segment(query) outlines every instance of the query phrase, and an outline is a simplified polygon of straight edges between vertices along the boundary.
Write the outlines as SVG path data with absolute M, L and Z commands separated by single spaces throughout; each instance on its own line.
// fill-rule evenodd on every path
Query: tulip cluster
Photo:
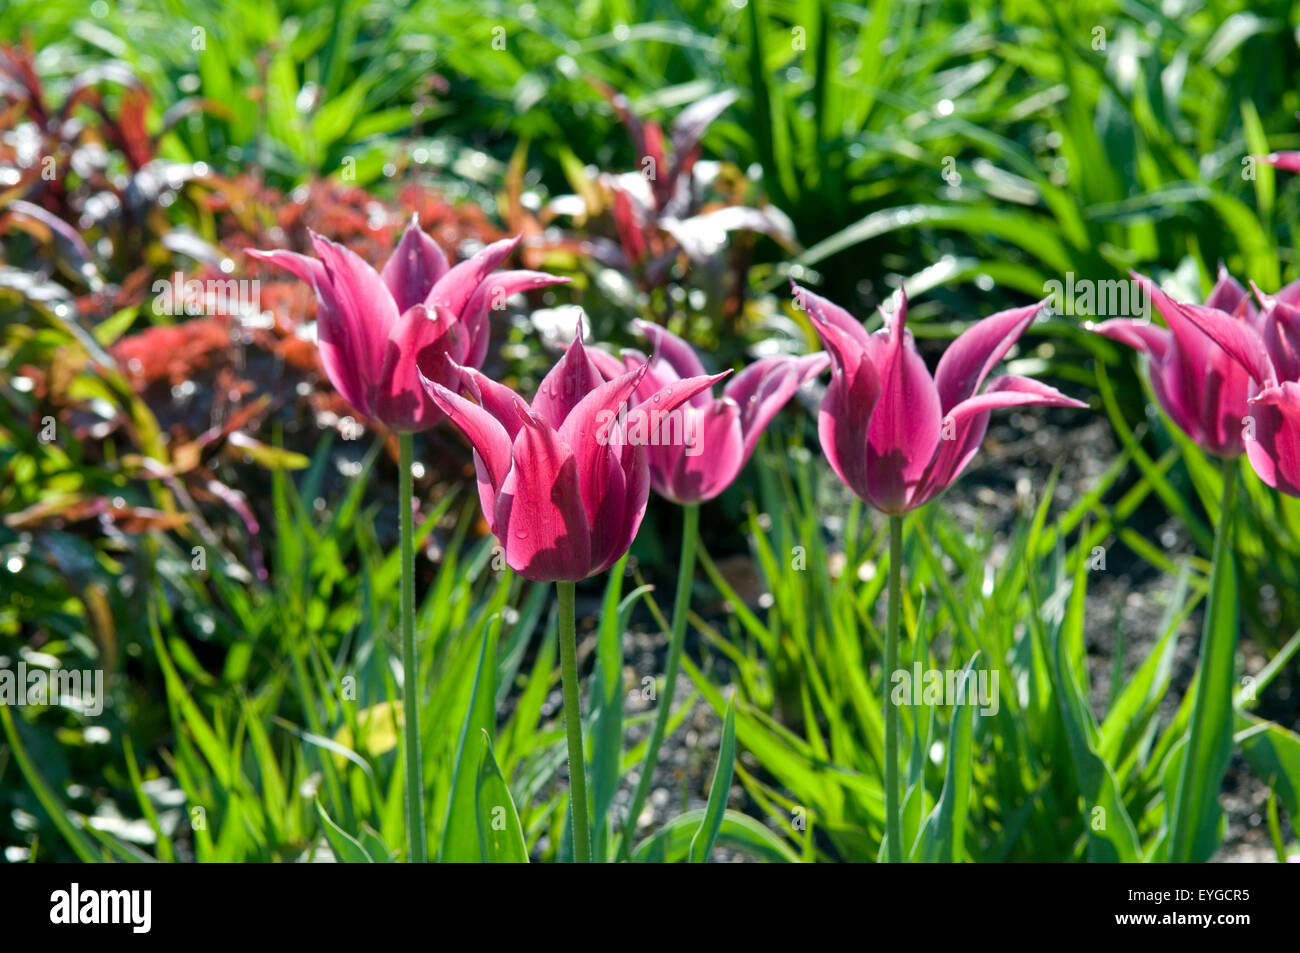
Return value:
M 606 379 L 583 347 L 580 329 L 572 345 L 543 381 L 531 404 L 508 388 L 471 369 L 452 365 L 460 380 L 456 391 L 430 380 L 425 383 L 433 400 L 473 444 L 481 504 L 490 529 L 500 539 L 507 565 L 526 578 L 544 582 L 578 581 L 609 569 L 630 547 L 646 510 L 650 481 L 646 446 L 618 438 L 611 425 L 649 376 L 646 362 Z M 662 415 L 669 415 L 725 375 L 700 375 L 662 385 L 652 378 L 653 392 L 646 398 Z M 473 403 L 456 392 L 462 389 L 473 396 Z
M 1116 319 L 1097 324 L 1093 330 L 1132 346 L 1147 356 L 1150 382 L 1157 401 L 1173 423 L 1206 452 L 1229 461 L 1245 453 L 1253 469 L 1266 484 L 1288 494 L 1300 497 L 1300 281 L 1269 296 L 1254 288 L 1254 297 L 1221 266 L 1216 284 L 1203 305 L 1177 302 L 1144 276 L 1136 275 L 1167 324 L 1167 329 L 1140 320 Z
M 1162 328 L 1145 321 L 1116 319 L 1094 326 L 1097 332 L 1134 347 L 1147 357 L 1150 384 L 1156 399 L 1171 421 L 1205 452 L 1222 459 L 1222 495 L 1215 535 L 1210 593 L 1207 601 L 1195 693 L 1224 709 L 1230 705 L 1231 686 L 1211 682 L 1209 659 L 1233 657 L 1237 625 L 1215 626 L 1222 613 L 1231 620 L 1236 596 L 1231 537 L 1240 457 L 1244 451 L 1253 469 L 1266 484 L 1290 495 L 1300 496 L 1300 283 L 1291 284 L 1271 297 L 1254 288 L 1254 299 L 1221 265 L 1216 283 L 1203 305 L 1175 301 L 1144 276 L 1134 276 L 1155 304 L 1167 327 Z M 1217 787 L 1226 766 L 1226 752 L 1215 768 L 1218 777 L 1206 777 L 1188 758 L 1183 762 L 1176 803 L 1170 806 L 1170 858 L 1191 858 L 1195 822 L 1189 819 L 1185 794 L 1198 784 Z
M 489 311 L 514 294 L 564 280 L 535 271 L 497 271 L 518 240 L 496 242 L 455 267 L 413 220 L 387 264 L 379 273 L 346 248 L 312 234 L 316 258 L 278 250 L 252 254 L 309 282 L 316 293 L 318 341 L 326 374 L 349 405 L 400 434 L 404 731 L 409 859 L 422 860 L 425 854 L 415 645 L 411 521 L 411 435 L 447 418 L 472 444 L 481 509 L 509 567 L 527 579 L 556 584 L 559 599 L 563 696 L 571 782 L 570 814 L 574 860 L 590 860 L 573 612 L 575 582 L 609 570 L 627 553 L 642 523 L 651 489 L 683 510 L 682 551 L 666 674 L 666 696 L 661 701 L 619 847 L 625 858 L 665 733 L 686 630 L 701 504 L 723 493 L 747 464 L 765 427 L 799 390 L 829 367 L 833 373 L 818 415 L 821 443 L 833 469 L 856 495 L 890 517 L 892 548 L 886 671 L 897 665 L 901 516 L 933 499 L 957 478 L 979 448 L 993 409 L 1021 405 L 1084 406 L 1043 383 L 1016 375 L 986 379 L 1041 310 L 1041 304 L 995 314 L 978 322 L 953 342 L 931 376 L 906 328 L 906 298 L 871 335 L 842 308 L 800 287 L 794 292 L 825 346 L 825 353 L 762 358 L 740 371 L 717 396 L 711 389 L 731 372 L 711 373 L 688 344 L 662 327 L 641 322 L 651 353 L 625 349 L 619 356 L 584 345 L 581 328 L 530 401 L 479 371 L 488 349 Z M 891 860 L 900 855 L 897 716 L 886 691 L 886 843 Z

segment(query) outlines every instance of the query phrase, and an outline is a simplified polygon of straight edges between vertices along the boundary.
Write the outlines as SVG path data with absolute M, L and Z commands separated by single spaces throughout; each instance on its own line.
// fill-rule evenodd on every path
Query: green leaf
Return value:
M 603 600 L 593 676 L 590 681 L 591 728 L 589 732 L 590 766 L 589 780 L 592 804 L 591 826 L 594 833 L 593 854 L 597 860 L 605 858 L 608 835 L 607 816 L 620 780 L 623 739 L 623 658 L 622 641 L 625 617 L 619 606 L 627 554 L 609 572 Z
M 1056 692 L 1070 752 L 1083 801 L 1083 824 L 1086 831 L 1089 859 L 1102 862 L 1137 862 L 1140 857 L 1137 832 L 1125 808 L 1113 770 L 1098 754 L 1098 732 L 1076 669 L 1070 660 L 1065 644 L 1073 640 L 1063 634 L 1064 625 L 1052 632 L 1051 650 L 1055 668 Z M 1086 562 L 1079 557 L 1067 616 L 1072 631 L 1077 636 L 1082 625 L 1085 598 Z
M 477 671 L 458 742 L 451 782 L 451 794 L 448 801 L 438 858 L 439 862 L 478 862 L 481 856 L 476 799 L 477 759 L 474 740 L 482 732 L 491 733 L 495 728 L 495 646 L 502 618 L 498 612 L 485 624 Z
M 690 861 L 696 863 L 707 862 L 722 825 L 734 770 L 736 729 L 735 698 L 734 693 L 728 703 L 724 719 L 723 734 L 716 768 L 703 820 L 690 844 Z
M 71 820 L 71 816 L 27 754 L 11 715 L 11 705 L 0 704 L 0 718 L 12 751 L 20 769 L 58 830 L 81 861 L 91 863 L 100 859 L 81 829 Z
M 388 863 L 393 861 L 395 856 L 394 852 L 374 829 L 367 825 L 363 824 L 358 839 L 372 861 L 376 863 Z
M 1177 789 L 1165 793 L 1173 807 L 1169 824 L 1168 859 L 1173 862 L 1203 862 L 1209 860 L 1218 845 L 1223 814 L 1218 797 L 1232 748 L 1233 709 L 1232 705 L 1234 662 L 1238 624 L 1235 560 L 1231 545 L 1231 528 L 1237 481 L 1237 461 L 1229 461 L 1224 468 L 1224 491 L 1206 608 L 1195 697 Z
M 331 819 L 318 799 L 315 802 L 316 811 L 321 821 L 324 833 L 338 861 L 349 863 L 372 863 L 373 859 L 359 841 L 344 831 Z
M 303 469 L 309 466 L 311 461 L 303 454 L 266 444 L 241 431 L 237 431 L 228 435 L 227 443 L 239 450 L 253 462 L 267 469 Z
M 977 652 L 967 664 L 957 682 L 965 688 L 960 691 L 949 728 L 945 782 L 941 795 L 925 826 L 918 855 L 925 862 L 960 862 L 964 856 L 965 825 L 970 802 L 973 765 L 973 719 L 978 703 L 974 665 L 979 657 Z
M 529 863 L 529 856 L 518 814 L 509 790 L 495 758 L 489 734 L 485 730 L 482 734 L 482 746 L 477 775 L 477 822 L 482 862 L 491 863 Z
M 1258 778 L 1266 784 L 1277 794 L 1292 819 L 1300 818 L 1300 736 L 1278 725 L 1239 711 L 1236 716 L 1237 733 L 1234 739 L 1240 746 L 1245 759 Z
M 728 810 L 723 814 L 716 843 L 746 852 L 764 861 L 787 863 L 798 863 L 798 857 L 780 837 L 753 818 L 735 811 Z M 682 814 L 667 823 L 653 835 L 640 843 L 633 852 L 634 862 L 676 863 L 685 860 L 690 855 L 690 848 L 706 815 L 705 810 L 694 810 Z

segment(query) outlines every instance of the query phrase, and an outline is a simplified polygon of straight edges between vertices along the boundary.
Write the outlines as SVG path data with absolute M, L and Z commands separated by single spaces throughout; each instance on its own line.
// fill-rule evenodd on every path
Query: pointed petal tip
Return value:
M 1087 402 L 1062 394 L 1060 406 L 1082 409 L 1086 409 L 1090 406 Z
M 796 359 L 801 363 L 807 363 L 804 369 L 805 381 L 817 376 L 826 370 L 832 363 L 830 355 L 823 350 Z
M 887 312 L 884 307 L 885 302 L 881 303 L 878 308 L 885 325 L 889 330 L 891 334 L 902 331 L 905 327 L 908 301 L 905 284 L 900 284 L 898 291 L 899 299 L 898 303 L 892 310 Z M 886 301 L 891 300 L 892 295 Z
M 1257 300 L 1261 306 L 1267 308 L 1275 300 L 1274 296 L 1267 293 L 1259 288 L 1253 279 L 1249 279 L 1248 283 Z
M 636 367 L 629 369 L 627 373 L 631 374 L 635 374 L 635 383 L 638 387 L 649 370 L 651 361 L 643 358 L 640 364 Z

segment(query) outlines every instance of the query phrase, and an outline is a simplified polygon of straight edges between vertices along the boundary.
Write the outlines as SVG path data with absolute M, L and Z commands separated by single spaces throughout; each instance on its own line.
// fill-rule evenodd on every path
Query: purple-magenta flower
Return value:
M 472 369 L 444 360 L 456 382 L 451 388 L 434 379 L 424 382 L 431 397 L 473 444 L 481 506 L 486 520 L 503 547 L 506 564 L 532 581 L 577 581 L 610 568 L 629 548 L 645 514 L 650 484 L 645 446 L 621 440 L 612 426 L 650 370 L 646 363 L 606 379 L 581 344 L 581 327 L 574 342 L 542 382 L 531 404 L 509 388 Z M 670 384 L 650 399 L 670 412 L 726 375 L 700 376 Z
M 534 271 L 495 271 L 519 242 L 517 237 L 496 242 L 452 268 L 440 248 L 412 219 L 382 271 L 378 272 L 352 250 L 310 232 L 316 258 L 284 250 L 250 251 L 251 256 L 278 266 L 311 284 L 317 296 L 317 337 L 323 366 L 332 384 L 355 410 L 398 431 L 415 432 L 433 427 L 443 415 L 419 382 L 420 371 L 437 380 L 449 370 L 444 355 L 459 365 L 480 367 L 486 355 L 489 335 L 488 309 L 500 306 L 511 294 L 569 280 Z
M 1038 314 L 1045 302 L 997 313 L 972 325 L 950 344 L 932 377 L 905 327 L 907 303 L 905 293 L 896 309 L 886 316 L 885 327 L 871 334 L 843 308 L 796 285 L 796 298 L 807 311 L 831 358 L 832 378 L 819 413 L 819 430 L 822 447 L 835 472 L 858 497 L 887 514 L 898 515 L 928 502 L 954 482 L 978 450 L 987 429 L 991 409 L 1030 404 L 1070 407 L 1087 406 L 1034 379 L 1009 375 L 996 378 L 983 387 L 986 377 Z
M 653 354 L 622 425 L 628 439 L 639 439 L 647 448 L 652 489 L 665 498 L 681 504 L 699 503 L 716 497 L 732 483 L 748 461 L 764 428 L 802 385 L 828 367 L 829 359 L 823 352 L 801 357 L 771 356 L 747 366 L 726 385 L 720 398 L 704 390 L 670 412 L 655 404 L 654 395 L 684 379 L 697 379 L 707 374 L 699 358 L 687 342 L 663 328 L 642 320 L 637 327 L 652 340 Z M 588 352 L 591 358 L 607 377 L 647 364 L 646 355 L 631 349 L 623 351 L 621 360 L 601 351 Z

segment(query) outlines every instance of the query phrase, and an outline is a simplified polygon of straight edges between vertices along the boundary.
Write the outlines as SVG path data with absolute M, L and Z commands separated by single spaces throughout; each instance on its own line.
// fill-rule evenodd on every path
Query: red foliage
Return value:
M 155 326 L 124 338 L 113 347 L 111 353 L 124 370 L 137 390 L 164 379 L 173 384 L 192 379 L 195 370 L 212 366 L 215 353 L 224 351 L 231 343 L 230 331 L 227 321 L 221 318 L 196 318 L 171 326 Z

